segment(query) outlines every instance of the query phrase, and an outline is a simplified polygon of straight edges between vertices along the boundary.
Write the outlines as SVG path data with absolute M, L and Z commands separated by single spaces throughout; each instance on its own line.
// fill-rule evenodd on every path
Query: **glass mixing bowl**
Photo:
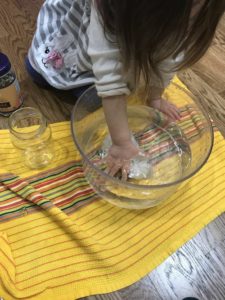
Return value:
M 105 170 L 106 166 L 104 158 L 106 154 L 105 145 L 110 139 L 102 108 L 94 86 L 89 88 L 80 97 L 73 108 L 71 124 L 73 139 L 82 157 L 85 176 L 92 187 L 102 198 L 117 206 L 130 209 L 143 209 L 155 206 L 159 204 L 175 192 L 179 185 L 197 173 L 206 162 L 210 155 L 213 144 L 213 131 L 210 119 L 202 106 L 197 102 L 192 94 L 179 84 L 172 83 L 166 90 L 163 97 L 177 106 L 180 110 L 181 120 L 175 123 L 168 122 L 167 117 L 158 111 L 142 104 L 137 94 L 128 98 L 128 118 L 130 129 L 135 140 L 147 157 L 145 164 L 139 163 L 139 171 L 149 168 L 142 177 L 130 178 L 126 181 L 122 181 L 119 175 L 116 177 L 109 176 Z

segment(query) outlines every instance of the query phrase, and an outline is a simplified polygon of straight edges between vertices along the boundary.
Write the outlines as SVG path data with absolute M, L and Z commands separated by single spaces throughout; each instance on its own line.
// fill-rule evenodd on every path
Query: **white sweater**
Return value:
M 37 28 L 28 54 L 30 62 L 34 69 L 39 73 L 54 87 L 65 90 L 93 83 L 95 83 L 98 94 L 101 97 L 125 94 L 127 95 L 135 88 L 134 84 L 132 71 L 128 71 L 126 75 L 123 71 L 123 65 L 120 50 L 116 42 L 113 43 L 106 39 L 96 10 L 91 0 L 46 0 L 40 10 L 37 22 Z M 177 60 L 171 59 L 166 59 L 160 66 L 164 87 L 168 85 L 174 74 L 171 70 L 174 66 L 183 57 L 179 56 Z M 161 86 L 160 80 L 153 74 L 152 79 L 154 86 Z

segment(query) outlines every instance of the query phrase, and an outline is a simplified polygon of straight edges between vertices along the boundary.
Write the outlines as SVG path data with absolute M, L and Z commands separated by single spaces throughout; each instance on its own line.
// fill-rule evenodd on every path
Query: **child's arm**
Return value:
M 128 128 L 127 111 L 127 103 L 125 95 L 119 95 L 121 96 L 116 96 L 106 97 L 102 99 L 103 107 L 107 124 L 108 125 L 112 140 L 113 143 L 118 145 L 123 144 L 129 142 L 131 138 L 130 133 L 129 126 Z
M 127 115 L 127 101 L 125 95 L 121 95 L 117 96 L 106 97 L 102 99 L 103 107 L 105 115 L 106 120 L 112 141 L 112 145 L 109 151 L 108 158 L 107 156 L 108 168 L 109 174 L 113 176 L 121 169 L 122 171 L 122 178 L 126 180 L 129 169 L 130 159 L 134 158 L 139 152 L 139 148 L 135 145 L 133 143 L 131 139 L 131 133 L 129 129 Z
M 102 99 L 103 106 L 105 117 L 112 141 L 112 145 L 109 150 L 107 161 L 108 171 L 110 175 L 114 176 L 118 170 L 122 170 L 122 178 L 126 180 L 129 167 L 130 159 L 138 154 L 139 150 L 131 141 L 131 134 L 128 126 L 127 113 L 127 105 L 126 96 L 130 94 L 130 83 L 128 87 L 128 81 L 127 74 L 124 74 L 122 59 L 120 51 L 115 37 L 110 37 L 106 38 L 101 22 L 99 20 L 97 12 L 94 6 L 92 5 L 90 21 L 88 55 L 90 56 L 92 63 L 92 70 L 95 77 L 95 84 L 98 94 Z M 111 41 L 112 38 L 115 41 Z
M 164 91 L 164 88 L 162 87 L 155 86 L 151 86 L 149 100 L 150 101 L 161 98 Z
M 159 110 L 160 111 L 167 115 L 171 121 L 175 121 L 180 120 L 180 117 L 179 110 L 175 105 L 168 101 L 164 99 L 163 98 L 163 94 L 164 90 L 169 84 L 172 79 L 176 73 L 174 69 L 176 68 L 177 63 L 181 62 L 183 58 L 183 52 L 176 57 L 174 58 L 170 57 L 166 59 L 159 64 L 159 70 L 158 70 L 161 77 L 161 78 L 155 75 L 157 74 L 152 74 L 150 92 L 150 94 L 147 100 L 147 104 L 152 107 Z
M 152 86 L 151 89 L 150 94 L 147 100 L 147 105 L 164 113 L 168 117 L 170 121 L 175 121 L 180 120 L 179 108 L 172 103 L 164 99 L 163 98 L 162 96 L 165 88 Z

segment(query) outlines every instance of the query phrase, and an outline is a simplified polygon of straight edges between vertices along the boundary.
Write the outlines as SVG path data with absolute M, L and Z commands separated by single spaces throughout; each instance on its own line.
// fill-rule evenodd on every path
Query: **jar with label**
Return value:
M 4 54 L 0 52 L 0 115 L 8 116 L 9 115 L 14 111 L 20 107 L 23 101 L 20 91 L 20 87 L 15 73 L 7 56 Z

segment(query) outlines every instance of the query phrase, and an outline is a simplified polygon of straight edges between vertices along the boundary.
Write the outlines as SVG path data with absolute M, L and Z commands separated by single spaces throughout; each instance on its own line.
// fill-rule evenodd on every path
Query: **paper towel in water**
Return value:
M 139 179 L 146 179 L 151 177 L 152 172 L 152 168 L 150 160 L 147 156 L 145 156 L 143 152 L 140 149 L 140 154 L 133 158 L 130 162 L 130 169 L 128 174 L 128 178 Z M 109 149 L 112 144 L 111 137 L 108 135 L 104 140 L 102 145 L 101 154 L 101 158 L 105 158 L 107 156 Z M 138 146 L 138 144 L 133 135 L 132 138 L 132 142 L 136 145 Z

